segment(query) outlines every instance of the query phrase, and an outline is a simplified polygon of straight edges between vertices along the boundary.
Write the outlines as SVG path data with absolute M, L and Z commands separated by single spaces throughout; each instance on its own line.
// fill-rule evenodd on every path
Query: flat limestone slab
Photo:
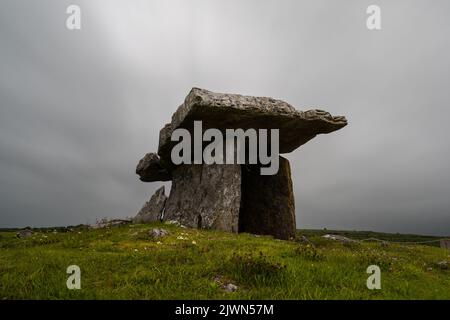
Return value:
M 172 117 L 171 123 L 165 125 L 160 132 L 158 153 L 161 158 L 168 162 L 170 161 L 170 153 L 174 143 L 170 141 L 173 130 L 180 128 L 192 129 L 194 120 L 202 120 L 203 129 L 214 128 L 222 130 L 240 128 L 245 130 L 251 128 L 256 129 L 280 129 L 280 153 L 289 153 L 318 135 L 332 132 L 338 130 L 347 125 L 347 119 L 342 116 L 333 116 L 325 111 L 319 110 L 299 111 L 286 102 L 267 97 L 256 97 L 233 94 L 214 93 L 200 88 L 193 88 L 185 99 L 184 103 L 179 107 Z

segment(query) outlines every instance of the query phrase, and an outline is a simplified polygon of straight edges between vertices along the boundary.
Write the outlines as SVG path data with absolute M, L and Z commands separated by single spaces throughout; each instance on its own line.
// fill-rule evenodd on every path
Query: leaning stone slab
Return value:
M 239 215 L 241 196 L 241 165 L 225 165 L 213 164 L 211 165 L 183 165 L 179 166 L 172 172 L 173 178 L 170 195 L 165 207 L 164 218 L 167 221 L 174 220 L 188 227 L 197 228 L 214 229 L 231 232 L 238 232 Z
M 347 125 L 347 120 L 341 116 L 333 116 L 328 112 L 320 110 L 299 111 L 286 102 L 267 97 L 256 97 L 233 94 L 214 93 L 200 88 L 193 88 L 185 99 L 183 103 L 173 115 L 170 123 L 165 125 L 160 132 L 158 153 L 163 160 L 170 161 L 170 152 L 174 144 L 171 140 L 171 133 L 178 128 L 192 129 L 194 121 L 202 121 L 203 129 L 214 128 L 225 130 L 226 129 L 280 129 L 280 153 L 287 153 L 294 150 L 319 134 L 329 133 L 337 130 Z
M 162 213 L 164 209 L 166 202 L 167 198 L 165 195 L 165 187 L 163 186 L 157 190 L 139 212 L 133 220 L 134 223 L 148 223 L 162 220 Z

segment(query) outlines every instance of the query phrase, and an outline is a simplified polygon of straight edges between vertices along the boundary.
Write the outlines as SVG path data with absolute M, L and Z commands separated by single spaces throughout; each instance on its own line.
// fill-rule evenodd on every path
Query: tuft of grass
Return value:
M 324 259 L 324 255 L 314 246 L 310 244 L 299 244 L 294 250 L 296 254 L 305 259 L 314 261 L 318 261 Z
M 259 253 L 255 254 L 251 252 L 239 253 L 233 253 L 224 265 L 223 273 L 227 274 L 230 278 L 235 280 L 239 283 L 250 285 L 258 284 L 265 285 L 269 285 L 276 281 L 282 280 L 286 269 L 286 265 L 269 256 L 261 251 Z

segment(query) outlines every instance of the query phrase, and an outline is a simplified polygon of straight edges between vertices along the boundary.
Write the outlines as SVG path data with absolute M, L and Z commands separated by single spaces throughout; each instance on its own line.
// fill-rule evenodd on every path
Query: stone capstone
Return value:
M 230 129 L 279 129 L 279 135 L 280 153 L 289 153 L 318 135 L 335 131 L 347 125 L 347 120 L 341 116 L 333 116 L 328 112 L 317 109 L 306 111 L 299 111 L 286 102 L 267 97 L 256 97 L 233 94 L 214 93 L 200 88 L 193 88 L 185 99 L 183 103 L 172 116 L 171 122 L 163 127 L 160 132 L 158 154 L 165 161 L 170 165 L 170 152 L 175 143 L 171 141 L 172 132 L 178 128 L 184 128 L 193 131 L 193 121 L 202 121 L 203 130 L 214 128 L 221 130 Z

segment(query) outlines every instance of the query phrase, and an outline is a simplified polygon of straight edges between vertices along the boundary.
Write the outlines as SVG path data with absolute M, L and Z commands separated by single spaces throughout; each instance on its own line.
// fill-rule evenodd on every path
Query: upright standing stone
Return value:
M 164 216 L 164 220 L 177 220 L 182 224 L 190 227 L 203 228 L 211 228 L 224 231 L 234 232 L 238 231 L 239 212 L 241 197 L 241 165 L 225 165 L 213 164 L 211 165 L 182 165 L 176 168 L 172 173 L 173 178 L 171 192 L 165 208 Z
M 278 174 L 272 175 L 261 176 L 259 166 L 255 165 L 244 165 L 242 168 L 242 197 L 239 224 L 239 232 L 247 232 L 251 233 L 272 235 L 277 238 L 282 239 L 289 239 L 295 236 L 296 225 L 295 216 L 295 203 L 289 161 L 281 156 L 280 158 Z

